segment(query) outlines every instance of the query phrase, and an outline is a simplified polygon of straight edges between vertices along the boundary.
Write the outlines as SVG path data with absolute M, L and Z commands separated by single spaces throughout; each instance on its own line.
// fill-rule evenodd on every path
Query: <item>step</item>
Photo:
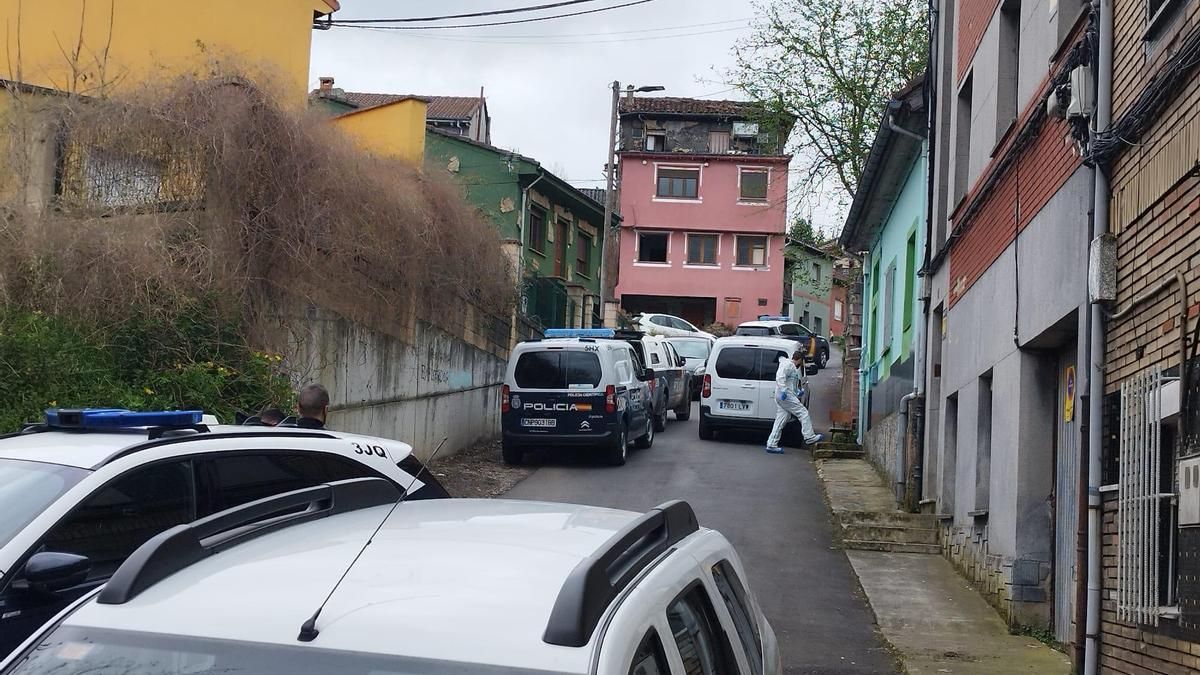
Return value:
M 934 514 L 916 514 L 899 511 L 870 511 L 836 510 L 833 515 L 843 527 L 851 525 L 884 526 L 900 526 L 918 529 L 927 529 L 936 530 L 939 522 Z
M 848 540 L 843 541 L 843 548 L 855 550 L 906 553 L 940 554 L 941 550 L 940 546 L 932 544 L 900 543 L 895 542 L 860 540 Z
M 853 450 L 846 449 L 824 448 L 819 445 L 812 451 L 813 459 L 863 459 L 865 456 L 865 452 L 855 446 Z
M 852 540 L 920 544 L 938 544 L 938 530 L 916 528 L 900 526 L 858 525 L 848 525 L 843 527 L 842 533 L 843 539 Z

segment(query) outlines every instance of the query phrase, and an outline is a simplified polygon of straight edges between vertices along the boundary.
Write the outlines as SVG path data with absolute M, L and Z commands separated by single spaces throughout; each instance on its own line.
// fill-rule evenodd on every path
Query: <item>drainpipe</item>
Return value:
M 1103 361 L 1105 354 L 1105 321 L 1101 305 L 1093 303 L 1090 308 L 1088 362 L 1088 492 L 1087 610 L 1085 655 L 1083 671 L 1085 675 L 1095 675 L 1098 671 L 1102 574 L 1101 569 L 1101 502 L 1100 491 L 1102 464 L 1101 460 L 1104 381 Z M 1093 10 L 1098 12 L 1097 100 L 1094 126 L 1095 132 L 1106 131 L 1111 123 L 1112 101 L 1113 29 L 1112 0 L 1093 0 Z M 1103 167 L 1097 166 L 1093 170 L 1094 181 L 1093 198 L 1092 241 L 1108 231 L 1110 184 Z
M 895 447 L 895 453 L 897 465 L 895 488 L 897 504 L 903 507 L 904 501 L 906 481 L 905 440 L 907 433 L 908 404 L 919 395 L 914 391 L 903 396 L 900 401 L 898 413 L 899 417 Z
M 863 343 L 859 353 L 859 366 L 858 370 L 859 390 L 858 398 L 859 404 L 856 442 L 860 447 L 864 446 L 867 409 L 867 403 L 869 399 L 868 390 L 869 366 L 867 362 L 873 344 L 868 345 L 868 340 L 871 334 L 870 314 L 867 294 L 870 287 L 870 266 L 871 256 L 869 251 L 863 255 L 862 283 L 863 287 L 860 299 L 862 306 L 862 327 Z

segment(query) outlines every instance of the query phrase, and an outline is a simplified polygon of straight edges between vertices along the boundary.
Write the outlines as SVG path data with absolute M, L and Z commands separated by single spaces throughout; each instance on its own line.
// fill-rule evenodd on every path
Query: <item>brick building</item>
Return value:
M 937 1 L 930 95 L 932 155 L 929 248 L 921 296 L 928 306 L 921 507 L 940 516 L 943 551 L 1011 624 L 1049 629 L 1060 643 L 1075 643 L 1076 583 L 1081 429 L 1075 371 L 1086 340 L 1088 256 L 1092 175 L 1076 148 L 1085 126 L 1048 113 L 1047 103 L 1090 51 L 1088 3 L 1072 0 L 1047 3 L 1031 0 Z
M 1092 158 L 1110 176 L 1109 242 L 1115 246 L 1116 296 L 1106 325 L 1103 502 L 1103 585 L 1099 663 L 1105 673 L 1190 673 L 1200 671 L 1200 515 L 1195 508 L 1200 475 L 1196 341 L 1194 333 L 1200 281 L 1200 114 L 1200 84 L 1196 81 L 1200 54 L 1200 1 L 1112 0 L 1113 54 L 1111 127 L 1091 145 Z

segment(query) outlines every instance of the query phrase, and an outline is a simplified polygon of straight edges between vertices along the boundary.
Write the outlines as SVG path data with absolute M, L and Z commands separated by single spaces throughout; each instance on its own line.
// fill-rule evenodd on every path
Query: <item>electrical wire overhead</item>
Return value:
M 456 19 L 503 15 L 549 9 L 598 1 L 596 0 L 563 0 L 563 1 L 533 6 L 459 14 L 427 17 L 384 18 L 374 19 L 354 19 L 336 20 L 335 23 L 350 24 L 395 23 L 419 23 Z
M 467 35 L 441 36 L 437 38 L 446 40 L 469 39 L 483 41 L 527 39 L 542 39 L 549 38 L 560 39 L 584 37 L 615 37 L 625 35 L 668 32 L 696 28 L 719 26 L 731 24 L 743 24 L 739 28 L 749 27 L 749 22 L 753 17 L 739 18 L 701 23 L 638 29 L 582 33 L 526 34 L 487 34 L 483 33 Z M 346 27 L 368 29 L 387 28 L 367 25 L 344 26 Z
M 354 20 L 333 20 L 322 24 L 334 27 L 355 28 L 368 28 L 378 30 L 396 30 L 405 31 L 476 28 L 530 23 L 599 13 L 648 3 L 654 0 L 635 0 L 633 1 L 611 6 L 541 17 L 471 24 L 443 24 L 423 26 L 393 26 L 365 25 L 349 22 Z

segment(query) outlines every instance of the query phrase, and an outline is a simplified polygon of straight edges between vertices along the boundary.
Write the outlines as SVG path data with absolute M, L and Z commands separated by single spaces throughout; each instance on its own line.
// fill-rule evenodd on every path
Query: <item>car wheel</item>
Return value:
M 628 448 L 628 442 L 627 431 L 624 423 L 621 423 L 618 432 L 611 442 L 606 450 L 606 459 L 609 464 L 615 466 L 620 466 L 626 463 Z
M 687 421 L 690 419 L 691 411 L 691 401 L 690 397 L 686 397 L 684 401 L 679 408 L 675 409 L 676 421 Z
M 661 412 L 654 417 L 653 425 L 656 432 L 661 432 L 665 431 L 667 423 L 667 411 L 666 404 L 667 398 L 664 396 Z
M 653 445 L 655 434 L 654 423 L 648 417 L 646 427 L 646 432 L 640 437 L 635 440 L 635 446 L 639 449 L 649 449 Z
M 817 364 L 819 369 L 824 369 L 828 363 L 829 359 L 829 352 L 826 350 L 822 350 L 818 356 Z
M 702 440 L 713 440 L 715 434 L 715 430 L 712 426 L 707 417 L 701 414 L 699 422 L 699 438 Z
M 502 457 L 505 464 L 510 465 L 519 465 L 523 463 L 524 457 L 524 449 L 508 441 L 502 441 Z

